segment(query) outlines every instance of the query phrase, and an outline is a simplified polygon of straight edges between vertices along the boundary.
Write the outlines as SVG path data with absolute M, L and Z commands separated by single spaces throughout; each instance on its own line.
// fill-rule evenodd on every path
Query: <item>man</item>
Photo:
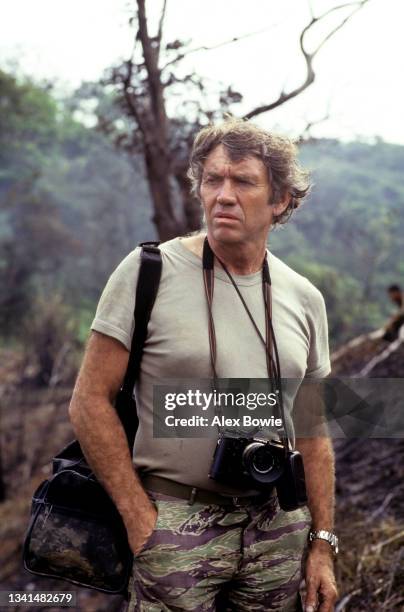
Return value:
M 283 222 L 300 203 L 309 188 L 306 175 L 297 165 L 295 147 L 286 139 L 275 136 L 251 124 L 230 119 L 219 126 L 204 128 L 195 139 L 189 174 L 205 214 L 208 244 L 215 257 L 214 292 L 211 310 L 216 339 L 216 359 L 212 358 L 207 301 L 202 274 L 202 256 L 206 234 L 172 240 L 162 245 L 163 273 L 150 322 L 136 391 L 140 424 L 134 448 L 134 470 L 123 430 L 111 405 L 126 370 L 131 338 L 136 277 L 139 266 L 139 249 L 130 254 L 111 276 L 100 301 L 70 409 L 72 422 L 88 459 L 122 515 L 135 558 L 130 610 L 225 610 L 224 603 L 215 604 L 223 591 L 234 610 L 297 610 L 301 562 L 311 521 L 306 510 L 281 511 L 273 492 L 266 494 L 216 482 L 208 477 L 217 440 L 211 439 L 165 439 L 152 437 L 152 388 L 163 378 L 210 378 L 213 366 L 220 378 L 268 378 L 267 354 L 232 283 L 231 276 L 243 298 L 256 327 L 265 335 L 266 318 L 263 297 L 263 272 L 268 232 L 273 225 Z M 279 353 L 282 378 L 325 377 L 330 371 L 324 302 L 317 289 L 271 254 L 267 255 L 272 282 L 272 320 Z M 313 531 L 333 531 L 333 454 L 326 437 L 297 440 L 297 447 L 303 455 Z M 309 547 L 305 569 L 307 592 L 305 609 L 310 612 L 319 604 L 321 612 L 331 611 L 336 597 L 331 544 L 315 536 Z M 285 397 L 285 411 L 290 418 L 294 397 Z
M 399 309 L 403 307 L 403 295 L 402 290 L 400 286 L 396 284 L 392 284 L 387 288 L 387 292 L 392 303 L 396 305 Z
M 400 329 L 404 323 L 404 306 L 403 293 L 401 287 L 396 284 L 392 284 L 387 289 L 388 296 L 393 304 L 397 306 L 398 310 L 395 314 L 391 316 L 385 327 L 385 332 L 382 339 L 392 342 L 396 340 L 400 333 Z

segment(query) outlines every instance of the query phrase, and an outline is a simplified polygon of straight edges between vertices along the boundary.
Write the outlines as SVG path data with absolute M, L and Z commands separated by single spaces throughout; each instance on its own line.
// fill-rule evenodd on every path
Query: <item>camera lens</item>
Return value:
M 255 483 L 263 485 L 268 485 L 275 482 L 279 478 L 283 471 L 284 467 L 281 459 L 281 455 L 279 449 L 274 447 L 272 444 L 259 441 L 253 441 L 246 446 L 243 453 L 243 463 L 246 470 Z
M 251 458 L 252 467 L 258 472 L 262 474 L 266 474 L 271 471 L 274 467 L 274 458 L 268 447 L 262 446 L 261 448 L 257 448 L 253 454 Z

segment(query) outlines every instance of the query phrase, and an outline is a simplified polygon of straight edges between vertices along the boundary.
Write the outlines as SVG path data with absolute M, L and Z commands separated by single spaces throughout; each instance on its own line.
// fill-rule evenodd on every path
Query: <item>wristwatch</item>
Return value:
M 318 530 L 316 531 L 310 530 L 309 535 L 309 539 L 308 537 L 310 543 L 317 539 L 319 539 L 327 541 L 331 547 L 335 555 L 339 554 L 338 553 L 338 537 L 334 533 L 324 530 Z

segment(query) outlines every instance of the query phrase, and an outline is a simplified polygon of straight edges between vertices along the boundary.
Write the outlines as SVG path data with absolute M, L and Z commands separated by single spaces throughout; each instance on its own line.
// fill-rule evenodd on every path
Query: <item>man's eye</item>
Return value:
M 218 177 L 207 177 L 202 181 L 206 184 L 213 184 L 218 182 Z

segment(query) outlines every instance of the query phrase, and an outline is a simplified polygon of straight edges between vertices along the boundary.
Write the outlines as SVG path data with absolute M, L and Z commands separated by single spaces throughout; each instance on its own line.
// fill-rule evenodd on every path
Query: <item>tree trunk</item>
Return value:
M 145 153 L 147 179 L 153 204 L 154 212 L 152 219 L 157 229 L 159 239 L 163 241 L 171 239 L 184 232 L 184 225 L 176 218 L 172 204 L 172 195 L 170 187 L 170 172 L 169 163 L 166 155 L 157 155 L 147 145 Z
M 186 174 L 188 168 L 183 168 L 178 172 L 176 173 L 175 177 L 180 194 L 184 220 L 185 230 L 186 233 L 192 232 L 200 229 L 202 224 L 202 210 L 200 202 L 191 194 L 189 180 Z

